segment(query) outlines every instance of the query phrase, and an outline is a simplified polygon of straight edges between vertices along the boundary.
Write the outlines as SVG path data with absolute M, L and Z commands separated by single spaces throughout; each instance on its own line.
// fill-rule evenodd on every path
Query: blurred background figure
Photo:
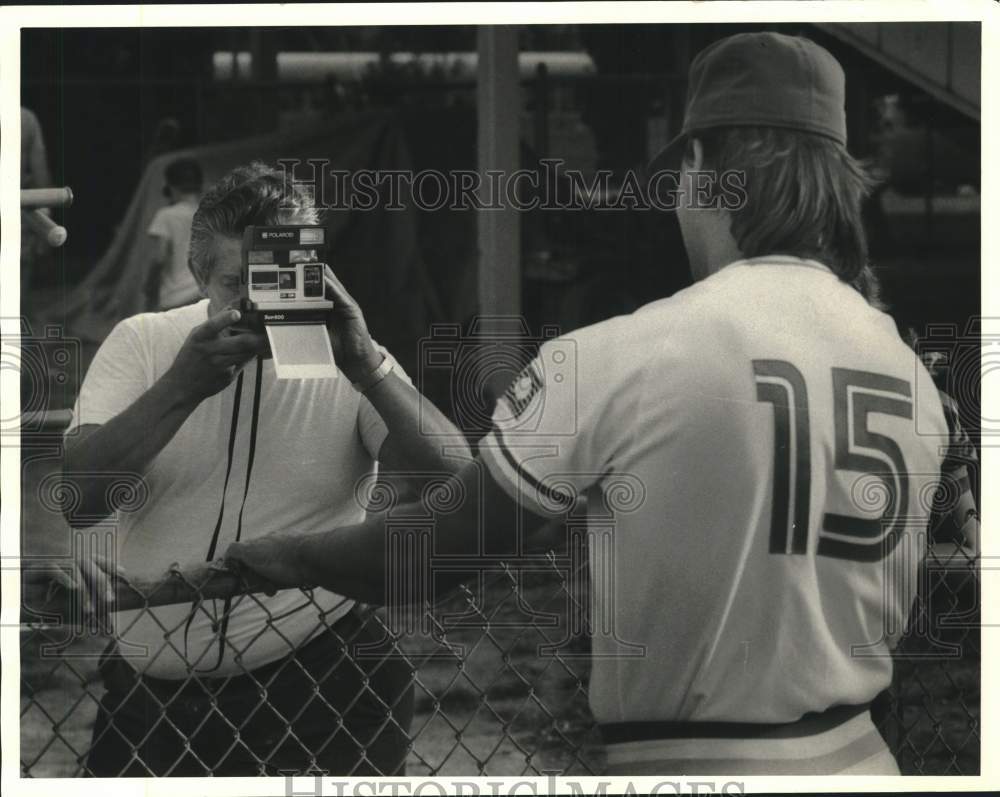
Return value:
M 49 187 L 53 185 L 42 128 L 37 116 L 29 109 L 21 106 L 21 189 L 28 189 Z M 25 289 L 29 286 L 38 264 L 43 258 L 51 257 L 51 250 L 47 243 L 32 229 L 22 224 L 20 265 L 21 283 Z M 46 215 L 50 215 L 47 209 L 42 210 Z
M 188 251 L 190 243 L 192 219 L 202 193 L 203 179 L 201 167 L 195 159 L 182 158 L 170 162 L 165 169 L 165 185 L 162 191 L 170 204 L 157 211 L 147 231 L 150 237 L 151 265 L 146 286 L 147 304 L 149 310 L 164 310 L 189 304 L 201 298 L 200 288 L 188 266 Z

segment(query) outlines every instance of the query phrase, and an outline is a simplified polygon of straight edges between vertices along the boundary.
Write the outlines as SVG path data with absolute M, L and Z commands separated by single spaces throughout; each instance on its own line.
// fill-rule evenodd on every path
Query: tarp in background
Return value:
M 163 205 L 164 167 L 177 157 L 196 157 L 203 169 L 206 187 L 237 166 L 257 159 L 276 166 L 278 159 L 299 158 L 303 166 L 295 175 L 301 179 L 312 179 L 312 169 L 304 162 L 311 158 L 328 160 L 325 191 L 329 202 L 334 195 L 329 170 L 410 169 L 410 157 L 404 134 L 390 112 L 363 112 L 285 132 L 174 151 L 149 162 L 109 248 L 82 282 L 55 305 L 40 312 L 46 322 L 61 324 L 66 334 L 87 342 L 100 342 L 119 320 L 146 310 L 143 287 L 150 267 L 146 232 L 155 212 Z M 416 215 L 412 208 L 387 211 L 381 204 L 367 211 L 330 210 L 322 217 L 332 244 L 328 253 L 332 267 L 361 305 L 373 335 L 413 374 L 420 338 L 427 334 L 429 319 L 428 302 L 440 312 L 440 304 L 427 296 L 434 294 L 421 261 Z M 78 201 L 99 201 L 99 187 L 75 186 Z

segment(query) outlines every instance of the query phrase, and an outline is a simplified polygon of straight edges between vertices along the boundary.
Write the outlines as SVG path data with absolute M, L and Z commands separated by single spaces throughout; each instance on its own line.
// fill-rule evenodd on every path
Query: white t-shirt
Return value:
M 494 430 L 480 443 L 481 455 L 500 487 L 536 512 L 563 512 L 573 494 L 585 496 L 591 540 L 592 708 L 598 722 L 657 720 L 783 722 L 838 704 L 864 704 L 890 683 L 894 647 L 916 594 L 917 567 L 947 431 L 937 391 L 922 364 L 899 337 L 894 324 L 819 262 L 774 256 L 735 263 L 673 297 L 545 343 L 529 368 L 497 405 Z M 889 495 L 906 491 L 886 524 L 879 521 Z M 882 559 L 882 543 L 894 535 L 902 541 Z
M 376 458 L 388 430 L 373 406 L 356 392 L 343 374 L 332 380 L 276 380 L 273 360 L 264 360 L 255 456 L 242 521 L 242 540 L 272 533 L 307 534 L 361 522 L 366 514 L 356 491 L 359 481 L 377 473 Z M 118 562 L 129 574 L 152 579 L 165 575 L 172 564 L 205 562 L 222 501 L 236 383 L 200 403 L 144 473 L 149 498 L 141 508 L 117 513 Z M 237 674 L 285 656 L 321 630 L 319 612 L 298 588 L 267 595 L 234 598 L 221 662 L 217 668 L 220 635 L 212 626 L 213 611 L 221 616 L 224 601 L 205 601 L 187 626 L 192 604 L 164 606 L 149 610 L 119 612 L 115 616 L 122 651 L 136 668 L 160 678 L 183 678 L 187 673 L 185 658 L 198 670 L 218 676 Z M 106 423 L 134 403 L 172 364 L 190 329 L 207 319 L 208 300 L 166 312 L 142 314 L 120 321 L 99 349 L 85 377 L 67 434 L 80 425 Z M 221 557 L 234 539 L 246 482 L 256 361 L 245 366 L 232 465 L 215 557 Z M 329 625 L 349 610 L 353 602 L 319 588 L 313 594 Z M 241 651 L 241 666 L 232 656 Z
M 198 204 L 192 201 L 179 201 L 157 211 L 148 229 L 150 235 L 167 239 L 170 243 L 170 261 L 165 267 L 162 273 L 159 291 L 159 307 L 164 308 L 171 308 L 196 301 L 200 295 L 199 287 L 188 266 L 188 258 L 191 236 L 191 223 Z

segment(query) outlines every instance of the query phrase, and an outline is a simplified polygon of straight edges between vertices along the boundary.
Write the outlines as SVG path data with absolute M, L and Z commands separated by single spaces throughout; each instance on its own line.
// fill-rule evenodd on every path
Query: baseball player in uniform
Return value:
M 933 381 L 888 316 L 871 305 L 857 285 L 868 258 L 859 207 L 870 181 L 846 150 L 843 70 L 831 54 L 808 39 L 752 32 L 717 41 L 693 60 L 683 131 L 651 166 L 656 170 L 679 167 L 678 217 L 696 284 L 639 310 L 548 341 L 497 406 L 492 430 L 480 444 L 477 459 L 459 474 L 469 500 L 452 513 L 438 513 L 433 546 L 440 555 L 468 551 L 478 531 L 490 542 L 580 509 L 607 518 L 609 492 L 620 479 L 632 483 L 633 505 L 615 516 L 613 550 L 590 549 L 592 617 L 613 617 L 613 633 L 593 631 L 590 704 L 607 743 L 609 772 L 640 774 L 898 774 L 896 763 L 869 717 L 870 701 L 892 681 L 891 651 L 903 630 L 917 589 L 917 572 L 948 431 Z M 387 561 L 384 522 L 374 516 L 362 524 L 291 540 L 264 538 L 230 547 L 228 557 L 278 584 L 320 585 L 369 602 L 384 601 L 388 577 L 430 577 L 412 562 Z M 702 174 L 746 188 L 742 203 L 721 202 Z

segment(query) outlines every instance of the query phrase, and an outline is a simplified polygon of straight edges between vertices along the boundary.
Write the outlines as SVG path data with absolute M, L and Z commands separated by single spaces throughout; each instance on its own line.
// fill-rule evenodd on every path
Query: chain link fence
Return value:
M 404 737 L 408 776 L 484 775 L 599 774 L 604 767 L 600 739 L 587 705 L 588 633 L 585 611 L 586 557 L 551 550 L 538 553 L 527 570 L 487 566 L 441 606 L 403 616 L 365 609 L 353 634 L 366 628 L 389 642 L 375 661 L 365 661 L 365 646 L 344 637 L 345 664 L 369 675 L 391 659 L 404 662 L 413 682 L 413 719 L 404 727 L 391 717 L 395 706 L 383 701 L 387 724 Z M 979 770 L 979 625 L 975 558 L 938 547 L 929 555 L 921 597 L 908 634 L 898 653 L 893 687 L 875 703 L 874 716 L 905 774 L 977 774 Z M 26 615 L 21 634 L 21 772 L 26 777 L 84 776 L 88 773 L 88 753 L 104 734 L 115 734 L 115 717 L 95 734 L 94 727 L 103 692 L 97 664 L 109 640 L 79 617 L 68 623 L 45 607 L 61 597 L 45 585 L 44 568 L 25 571 Z M 153 700 L 163 725 L 172 727 L 179 741 L 176 762 L 164 761 L 162 748 L 155 751 L 159 765 L 146 766 L 144 739 L 129 739 L 122 774 L 283 774 L 272 759 L 288 760 L 288 748 L 294 748 L 302 773 L 323 771 L 324 751 L 343 729 L 331 721 L 319 736 L 298 733 L 304 709 L 271 715 L 268 740 L 241 736 L 252 715 L 270 705 L 269 689 L 278 675 L 256 671 L 251 676 L 256 692 L 230 720 L 220 697 L 217 722 L 184 726 L 180 709 L 190 688 L 218 694 L 228 679 L 188 679 L 171 694 L 155 693 Z M 260 587 L 222 569 L 208 566 L 194 571 L 173 570 L 160 582 L 118 586 L 118 606 L 148 611 L 159 605 L 245 594 L 254 601 Z M 343 662 L 331 662 L 325 673 L 312 671 L 293 656 L 285 666 L 298 669 L 303 693 L 327 707 L 324 680 Z M 198 755 L 200 733 L 218 733 L 227 743 L 212 747 L 218 760 Z M 383 773 L 361 753 L 353 770 L 338 774 Z M 362 752 L 364 739 L 349 739 Z M 362 674 L 360 693 L 369 684 Z
M 896 650 L 894 680 L 891 688 L 877 700 L 872 714 L 895 757 L 903 774 L 952 775 L 978 775 L 980 771 L 980 682 L 981 676 L 979 558 L 965 548 L 947 542 L 931 546 L 921 572 L 920 592 L 912 614 L 907 634 Z
M 326 704 L 326 679 L 344 681 L 333 673 L 339 665 L 357 669 L 362 674 L 358 693 L 367 692 L 368 679 L 390 660 L 404 662 L 413 684 L 413 718 L 404 729 L 407 775 L 598 773 L 602 766 L 600 745 L 586 699 L 588 645 L 581 622 L 583 562 L 545 550 L 532 557 L 530 572 L 497 566 L 482 566 L 478 577 L 432 610 L 398 613 L 363 609 L 347 637 L 342 620 L 323 628 L 343 642 L 344 655 L 318 672 L 291 655 L 283 666 L 295 669 L 301 690 L 329 708 L 332 717 L 350 713 L 353 695 L 348 695 L 346 708 Z M 24 571 L 26 617 L 21 634 L 21 766 L 24 777 L 89 776 L 88 760 L 104 735 L 116 733 L 114 716 L 95 733 L 94 728 L 104 691 L 100 671 L 107 667 L 108 636 L 101 634 L 78 609 L 76 619 L 65 615 L 66 595 L 48 585 L 47 564 Z M 298 733 L 304 712 L 269 715 L 271 734 L 266 742 L 244 735 L 253 716 L 273 702 L 269 691 L 283 676 L 266 667 L 249 675 L 256 690 L 252 705 L 241 707 L 242 724 L 219 696 L 218 722 L 184 726 L 183 703 L 191 689 L 221 695 L 229 678 L 190 678 L 166 694 L 154 688 L 146 699 L 180 741 L 176 762 L 163 761 L 163 750 L 148 747 L 153 737 L 128 739 L 129 756 L 119 774 L 283 774 L 271 759 L 287 761 L 292 747 L 304 772 L 323 771 L 323 752 L 341 729 L 336 721 L 328 722 L 324 738 Z M 257 602 L 260 587 L 222 568 L 210 565 L 196 570 L 174 569 L 159 582 L 117 584 L 117 608 L 153 611 L 157 606 L 191 601 L 202 604 L 240 593 Z M 198 735 L 209 731 L 227 736 L 227 746 L 212 746 L 215 762 L 200 754 Z M 386 774 L 360 754 L 355 769 L 336 774 Z M 386 724 L 396 723 L 390 701 L 384 701 Z M 372 657 L 373 637 L 389 641 Z M 137 678 L 125 697 L 146 689 Z M 163 628 L 166 641 L 174 638 L 180 628 Z M 142 761 L 144 754 L 156 756 L 157 763 Z M 349 739 L 361 751 L 364 739 Z
M 102 774 L 145 775 L 285 774 L 290 760 L 296 773 L 385 774 L 383 743 L 400 752 L 408 776 L 592 775 L 604 772 L 603 748 L 587 699 L 591 622 L 588 612 L 588 546 L 601 544 L 608 531 L 552 524 L 543 544 L 520 554 L 514 564 L 500 556 L 448 564 L 462 571 L 465 585 L 432 607 L 418 585 L 402 585 L 419 609 L 395 610 L 363 608 L 329 623 L 319 619 L 316 630 L 336 641 L 317 664 L 288 639 L 288 656 L 276 664 L 233 678 L 188 677 L 165 689 L 132 677 L 122 698 L 140 697 L 155 733 L 127 736 L 124 713 L 101 720 L 111 638 L 98 620 L 109 606 L 98 604 L 86 615 L 53 580 L 54 570 L 85 555 L 114 551 L 114 526 L 69 532 L 69 545 L 42 553 L 35 544 L 40 537 L 68 534 L 58 505 L 61 487 L 61 437 L 40 432 L 22 440 L 22 558 L 20 766 L 23 777 L 77 777 L 90 775 L 95 746 L 115 738 L 118 759 L 102 762 Z M 906 633 L 895 654 L 895 680 L 873 705 L 873 717 L 905 774 L 974 775 L 980 771 L 980 628 L 979 557 L 957 543 L 939 540 L 931 544 L 922 568 L 918 598 Z M 214 563 L 192 568 L 172 568 L 157 580 L 116 580 L 115 610 L 139 610 L 131 624 L 162 606 L 187 604 L 203 612 L 211 602 L 226 606 L 215 619 L 223 630 L 227 612 L 240 600 L 260 603 L 265 586 Z M 430 556 L 429 532 L 408 521 L 389 537 L 401 555 Z M 388 694 L 377 683 L 389 667 L 403 673 L 407 689 Z M 351 715 L 365 710 L 369 738 L 352 735 Z M 162 626 L 164 651 L 176 650 L 177 627 Z M 207 697 L 212 707 L 210 720 L 188 708 Z M 225 641 L 237 663 L 248 642 Z M 349 762 L 336 772 L 327 766 L 331 758 Z M 281 695 L 291 682 L 298 703 Z M 355 757 L 331 756 L 334 749 L 353 751 Z M 305 602 L 314 606 L 315 595 L 306 589 Z M 168 728 L 173 746 L 161 743 Z

